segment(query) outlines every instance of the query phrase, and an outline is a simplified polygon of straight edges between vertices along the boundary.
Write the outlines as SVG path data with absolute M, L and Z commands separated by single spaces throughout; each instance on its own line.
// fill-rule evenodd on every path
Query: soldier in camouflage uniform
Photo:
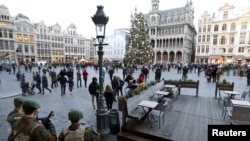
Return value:
M 80 111 L 76 109 L 71 109 L 68 114 L 68 117 L 71 122 L 71 125 L 68 127 L 62 130 L 59 136 L 59 141 L 94 141 L 99 141 L 100 137 L 100 134 L 95 131 L 90 127 L 80 124 L 79 120 L 83 118 L 83 113 Z
M 29 141 L 56 141 L 57 139 L 57 137 L 55 127 L 50 121 L 47 124 L 46 122 L 46 127 L 42 124 L 37 121 L 35 117 L 38 108 L 40 108 L 40 106 L 36 101 L 30 100 L 26 100 L 23 104 L 23 110 L 25 114 L 17 123 L 14 128 L 15 131 L 17 131 L 17 134 L 21 134 L 28 135 L 29 139 Z
M 7 121 L 8 121 L 11 127 L 11 133 L 8 138 L 8 140 L 11 140 L 11 138 L 13 135 L 13 126 L 17 121 L 21 119 L 22 116 L 24 116 L 24 113 L 22 108 L 23 102 L 26 100 L 20 97 L 17 98 L 14 98 L 14 106 L 15 106 L 14 110 L 9 113 L 7 117 Z

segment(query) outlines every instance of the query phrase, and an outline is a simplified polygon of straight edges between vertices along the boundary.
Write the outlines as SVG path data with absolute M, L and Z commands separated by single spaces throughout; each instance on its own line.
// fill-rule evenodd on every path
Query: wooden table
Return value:
M 148 116 L 148 114 L 152 109 L 157 108 L 155 107 L 159 104 L 158 103 L 153 101 L 144 100 L 142 101 L 137 105 L 142 107 L 145 114 L 146 119 L 147 118 L 149 125 L 150 123 L 150 125 L 152 129 L 152 125 L 150 120 Z M 145 109 L 146 108 L 148 108 L 149 109 L 147 113 Z
M 157 91 L 153 93 L 157 95 L 158 95 L 158 101 L 160 102 L 163 97 L 169 95 L 170 92 L 164 91 Z
M 241 100 L 233 100 L 232 98 L 231 103 L 234 105 L 232 106 L 237 105 L 250 107 L 250 102 Z

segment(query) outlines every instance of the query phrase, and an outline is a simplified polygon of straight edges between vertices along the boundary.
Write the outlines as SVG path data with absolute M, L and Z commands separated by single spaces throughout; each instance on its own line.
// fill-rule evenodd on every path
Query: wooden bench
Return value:
M 154 92 L 154 91 L 159 90 L 163 87 L 163 82 L 159 82 L 145 90 L 144 90 L 139 94 L 132 97 L 130 97 L 127 99 L 124 97 L 123 96 L 118 98 L 118 110 L 122 112 L 122 117 L 123 125 L 126 125 L 127 119 L 127 118 L 136 120 L 138 121 L 144 119 L 145 115 L 146 117 L 145 113 L 142 108 L 141 108 L 137 105 L 143 100 L 149 100 L 150 98 Z
M 246 106 L 234 105 L 233 108 L 231 119 L 231 123 L 234 124 L 248 124 L 249 126 L 250 122 L 250 107 Z
M 192 88 L 196 89 L 196 95 L 198 98 L 199 86 L 199 80 L 195 81 L 186 81 L 178 80 L 180 81 L 165 80 L 164 83 L 164 85 L 175 85 L 178 89 L 177 91 L 179 96 L 181 92 L 181 88 Z
M 216 82 L 215 93 L 215 98 L 217 98 L 218 89 L 219 90 L 224 90 L 233 91 L 234 89 L 234 82 L 230 83 L 225 83 L 227 84 L 221 83 Z

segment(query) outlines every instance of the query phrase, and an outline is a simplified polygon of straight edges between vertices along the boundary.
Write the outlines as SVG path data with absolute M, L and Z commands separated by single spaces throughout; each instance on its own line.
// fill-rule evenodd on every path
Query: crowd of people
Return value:
M 75 135 L 78 139 L 87 141 L 90 140 L 94 141 L 99 139 L 99 134 L 97 133 L 91 128 L 81 125 L 79 121 L 83 118 L 83 113 L 77 109 L 69 110 L 68 117 L 72 124 L 67 127 L 57 136 L 55 127 L 52 122 L 42 124 L 35 120 L 35 116 L 37 111 L 40 107 L 39 103 L 35 101 L 27 100 L 19 97 L 14 99 L 15 109 L 8 114 L 7 120 L 10 124 L 12 131 L 9 137 L 9 141 L 10 141 L 17 137 L 26 140 L 31 137 L 34 140 L 57 140 L 62 141 L 65 139 L 69 139 L 73 138 L 73 132 L 78 131 Z M 98 99 L 100 92 L 99 80 L 95 77 L 90 78 L 92 79 L 88 86 L 89 73 L 86 68 L 80 68 L 76 66 L 76 71 L 70 66 L 62 68 L 58 74 L 52 67 L 45 69 L 43 69 L 33 72 L 33 81 L 35 84 L 35 88 L 39 91 L 38 94 L 45 94 L 45 90 L 49 91 L 49 93 L 52 93 L 53 89 L 60 86 L 62 98 L 66 93 L 66 88 L 68 88 L 69 94 L 73 95 L 75 86 L 75 79 L 77 88 L 83 87 L 88 88 L 88 91 L 91 96 L 91 100 L 93 108 L 98 107 Z M 157 65 L 153 67 L 149 65 L 142 65 L 139 76 L 133 75 L 135 70 L 138 69 L 136 65 L 123 65 L 118 67 L 114 65 L 106 65 L 103 69 L 102 76 L 104 79 L 106 73 L 109 75 L 110 83 L 105 85 L 103 92 L 106 103 L 107 109 L 110 110 L 113 108 L 113 102 L 117 102 L 118 97 L 123 95 L 139 87 L 143 89 L 150 73 L 155 73 L 155 81 L 163 80 L 162 71 L 164 71 L 164 67 Z M 182 72 L 182 79 L 185 80 L 188 78 L 188 73 L 196 72 L 199 76 L 203 70 L 206 78 L 207 77 L 208 82 L 213 82 L 220 81 L 220 76 L 222 73 L 222 68 L 218 65 L 209 65 L 205 66 L 201 65 L 185 64 L 170 65 L 166 65 L 167 71 L 169 71 L 173 68 L 177 68 L 177 74 Z M 122 76 L 116 75 L 115 72 L 117 68 L 122 69 Z M 250 76 L 250 68 L 246 73 Z M 48 77 L 50 77 L 50 89 L 49 86 L 49 81 Z M 248 79 L 248 84 L 250 84 L 250 79 Z M 22 80 L 25 80 L 25 75 Z

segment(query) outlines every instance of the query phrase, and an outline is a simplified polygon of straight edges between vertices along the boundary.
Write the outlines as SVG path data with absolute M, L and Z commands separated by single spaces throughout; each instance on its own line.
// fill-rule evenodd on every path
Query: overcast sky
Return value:
M 96 5 L 103 5 L 105 14 L 109 17 L 109 21 L 106 28 L 107 32 L 106 36 L 107 35 L 112 35 L 114 29 L 121 28 L 129 28 L 130 24 L 130 17 L 136 6 L 138 12 L 148 13 L 151 8 L 151 0 L 0 0 L 0 4 L 4 4 L 9 9 L 10 13 L 13 17 L 19 13 L 21 13 L 29 17 L 31 22 L 35 23 L 39 22 L 43 20 L 48 27 L 57 23 L 61 25 L 63 30 L 66 30 L 67 26 L 74 23 L 79 33 L 88 38 L 91 37 L 95 37 L 95 27 L 93 22 L 91 18 L 95 13 L 97 9 Z M 249 3 L 249 0 L 192 0 L 194 7 L 195 15 L 195 19 L 194 24 L 197 25 L 197 22 L 205 10 L 209 11 L 210 15 L 213 15 L 214 12 L 217 13 L 219 8 L 223 6 L 227 3 L 235 6 L 235 13 L 239 13 L 240 10 Z M 160 10 L 172 9 L 185 6 L 187 0 L 160 0 Z

